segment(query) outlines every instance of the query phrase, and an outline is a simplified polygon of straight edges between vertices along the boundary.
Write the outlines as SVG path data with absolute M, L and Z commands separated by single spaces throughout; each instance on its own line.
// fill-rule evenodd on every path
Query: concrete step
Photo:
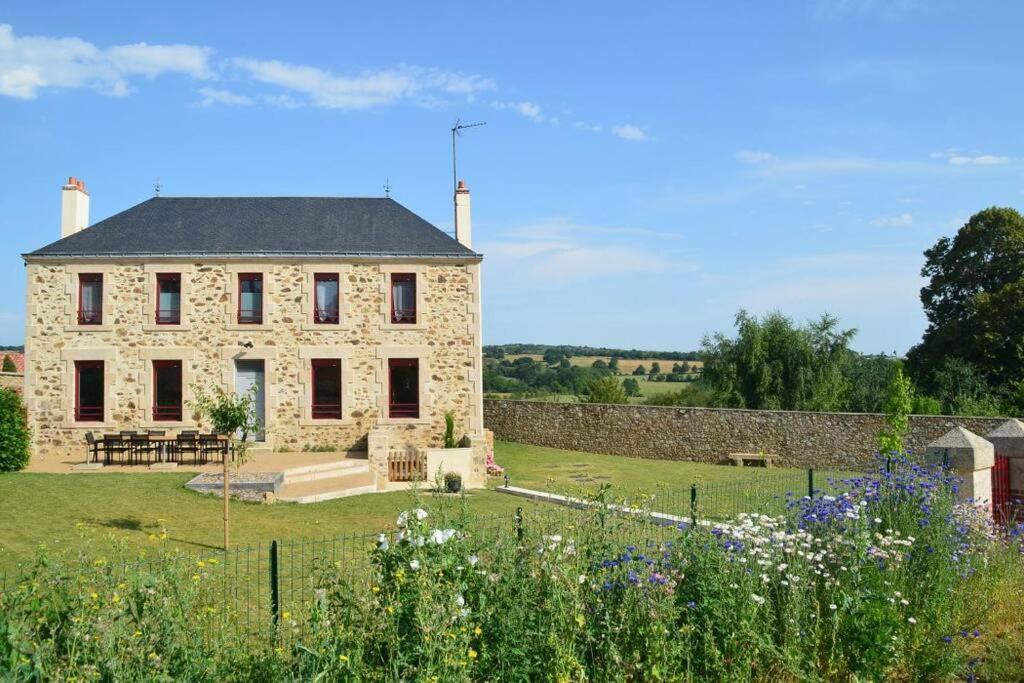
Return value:
M 352 473 L 369 472 L 369 463 L 365 460 L 341 460 L 287 469 L 282 472 L 284 484 L 294 484 L 329 479 Z
M 375 475 L 367 468 L 355 470 L 350 467 L 348 472 L 339 475 L 297 482 L 287 483 L 279 489 L 276 496 L 278 501 L 301 503 L 313 503 L 367 493 L 372 493 L 377 490 Z

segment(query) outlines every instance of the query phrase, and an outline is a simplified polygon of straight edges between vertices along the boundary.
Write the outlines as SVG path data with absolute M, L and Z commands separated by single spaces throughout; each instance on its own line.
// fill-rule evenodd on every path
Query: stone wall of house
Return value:
M 266 443 L 271 449 L 295 451 L 313 445 L 365 451 L 370 429 L 385 429 L 391 447 L 436 447 L 442 443 L 445 410 L 455 411 L 458 432 L 482 434 L 482 388 L 480 378 L 479 264 L 418 263 L 405 265 L 260 262 L 232 263 L 187 262 L 154 264 L 124 263 L 59 265 L 34 262 L 27 267 L 28 299 L 26 338 L 28 389 L 26 396 L 36 458 L 50 458 L 82 445 L 85 431 L 106 432 L 121 429 L 202 427 L 186 405 L 183 422 L 154 422 L 151 415 L 153 360 L 182 360 L 186 403 L 192 396 L 190 384 L 233 390 L 235 359 L 263 359 L 266 373 Z M 387 358 L 419 357 L 421 380 L 420 420 L 386 419 Z M 311 358 L 342 358 L 343 420 L 311 420 Z M 75 360 L 104 360 L 106 415 L 102 423 L 76 423 L 73 416 Z M 417 272 L 419 322 L 414 326 L 390 325 L 388 315 L 388 272 Z M 342 319 L 338 326 L 312 325 L 312 271 L 339 271 Z M 154 272 L 182 272 L 182 326 L 153 326 Z M 235 325 L 237 272 L 264 271 L 264 325 Z M 75 317 L 78 273 L 104 273 L 104 317 L 100 327 L 79 326 Z
M 5 388 L 13 389 L 20 394 L 23 390 L 24 376 L 18 373 L 10 373 L 0 372 L 0 387 Z
M 828 413 L 580 404 L 500 400 L 484 401 L 484 422 L 497 439 L 564 449 L 636 457 L 717 463 L 733 452 L 764 452 L 781 456 L 783 466 L 826 468 L 856 467 L 870 464 L 877 449 L 875 436 L 884 426 L 883 414 Z M 909 448 L 923 452 L 925 445 L 958 424 L 982 436 L 1006 420 L 999 418 L 915 416 L 910 419 Z

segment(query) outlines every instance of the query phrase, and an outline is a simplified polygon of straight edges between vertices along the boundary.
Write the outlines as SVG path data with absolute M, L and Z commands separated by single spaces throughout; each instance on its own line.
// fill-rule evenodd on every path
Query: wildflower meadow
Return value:
M 891 467 L 832 483 L 833 495 L 791 496 L 782 515 L 745 514 L 727 522 L 662 524 L 618 515 L 600 499 L 585 510 L 531 508 L 512 524 L 471 518 L 457 503 L 415 507 L 399 515 L 394 530 L 376 537 L 363 556 L 342 562 L 316 562 L 306 579 L 307 599 L 256 633 L 236 628 L 238 619 L 203 581 L 216 557 L 197 561 L 169 555 L 139 571 L 106 564 L 70 576 L 67 564 L 42 558 L 33 572 L 0 594 L 0 666 L 10 680 L 189 680 L 516 681 L 1019 680 L 1024 658 L 1010 626 L 992 623 L 993 614 L 1014 613 L 1024 571 L 1024 525 L 996 529 L 978 506 L 955 503 L 956 478 L 905 459 Z

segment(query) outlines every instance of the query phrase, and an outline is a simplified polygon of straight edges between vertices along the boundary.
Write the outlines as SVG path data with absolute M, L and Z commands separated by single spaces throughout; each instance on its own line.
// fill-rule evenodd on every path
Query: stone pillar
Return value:
M 925 459 L 930 464 L 945 464 L 964 480 L 958 491 L 959 500 L 981 506 L 986 506 L 991 515 L 992 483 L 992 469 L 994 465 L 994 448 L 990 442 L 962 427 L 956 427 L 926 446 Z
M 993 444 L 996 455 L 1004 456 L 1008 459 L 1009 471 L 1010 499 L 1015 500 L 1024 499 L 1024 423 L 1016 419 L 1010 419 L 1003 423 L 985 437 Z
M 367 453 L 370 470 L 375 476 L 377 491 L 385 490 L 388 482 L 388 467 L 389 445 L 388 433 L 384 430 L 374 429 L 369 432 L 368 437 Z
M 487 484 L 486 460 L 489 449 L 488 441 L 485 434 L 468 435 L 469 446 L 472 451 L 471 463 L 472 481 L 467 485 L 471 488 L 484 488 Z

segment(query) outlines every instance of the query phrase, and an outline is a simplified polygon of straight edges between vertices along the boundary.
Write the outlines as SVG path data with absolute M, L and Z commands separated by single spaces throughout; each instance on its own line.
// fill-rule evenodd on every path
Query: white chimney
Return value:
M 70 176 L 67 184 L 62 187 L 61 238 L 67 237 L 84 229 L 88 226 L 89 216 L 89 195 L 82 180 Z
M 470 202 L 470 192 L 464 181 L 460 180 L 458 183 L 454 198 L 455 212 L 454 220 L 455 226 L 455 236 L 458 241 L 466 247 L 472 249 L 472 236 Z

